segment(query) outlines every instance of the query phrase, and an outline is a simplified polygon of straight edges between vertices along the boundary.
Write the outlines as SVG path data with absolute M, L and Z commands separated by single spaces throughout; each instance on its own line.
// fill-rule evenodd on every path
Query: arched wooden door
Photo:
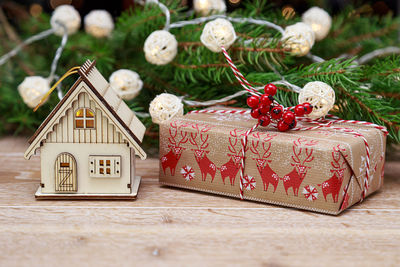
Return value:
M 77 192 L 77 166 L 75 158 L 71 154 L 67 153 L 62 153 L 58 155 L 55 164 L 55 192 Z

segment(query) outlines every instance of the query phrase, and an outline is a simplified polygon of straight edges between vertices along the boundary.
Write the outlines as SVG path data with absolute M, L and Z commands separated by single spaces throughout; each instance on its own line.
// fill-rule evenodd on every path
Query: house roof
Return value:
M 79 78 L 74 84 L 63 98 L 42 123 L 34 134 L 29 140 L 30 147 L 28 149 L 25 153 L 25 157 L 29 159 L 34 154 L 36 149 L 40 147 L 40 143 L 46 138 L 46 134 L 57 121 L 53 119 L 60 111 L 68 101 L 71 96 L 81 82 L 84 82 L 92 91 L 104 106 L 116 120 L 123 130 L 121 132 L 127 139 L 135 150 L 137 155 L 139 155 L 142 159 L 146 158 L 146 153 L 141 149 L 140 145 L 143 139 L 145 131 L 145 127 L 135 115 L 134 113 L 116 93 L 105 79 L 95 67 L 96 62 L 87 60 L 78 70 Z

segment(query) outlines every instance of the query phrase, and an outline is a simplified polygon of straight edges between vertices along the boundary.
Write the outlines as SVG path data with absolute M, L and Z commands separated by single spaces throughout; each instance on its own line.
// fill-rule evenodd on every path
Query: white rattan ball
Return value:
M 121 69 L 112 73 L 109 79 L 110 81 L 110 85 L 114 90 L 122 99 L 127 100 L 131 100 L 137 96 L 140 92 L 142 88 L 143 83 L 139 76 L 136 72 L 126 69 Z
M 175 117 L 183 115 L 183 104 L 180 98 L 174 95 L 166 93 L 163 93 L 155 97 L 150 104 L 149 112 L 151 116 L 154 123 L 159 123 L 170 120 Z
M 236 34 L 233 25 L 226 19 L 219 18 L 209 22 L 205 25 L 200 38 L 201 42 L 209 49 L 214 52 L 221 52 L 221 46 L 223 46 L 227 49 L 235 42 L 236 38 Z
M 104 10 L 93 10 L 85 16 L 84 21 L 84 23 L 85 31 L 89 34 L 97 38 L 101 38 L 110 36 L 114 28 L 114 23 L 112 17 L 108 11 Z
M 309 9 L 302 15 L 302 21 L 307 24 L 311 27 L 315 35 L 315 39 L 317 40 L 321 40 L 327 36 L 330 30 L 332 23 L 332 19 L 330 15 L 324 10 L 318 7 L 313 7 Z
M 335 101 L 335 92 L 332 87 L 327 84 L 323 82 L 317 81 L 307 83 L 299 93 L 298 102 L 301 104 L 306 102 L 310 103 L 313 107 L 312 112 L 306 116 L 311 117 L 309 118 L 315 119 L 323 117 L 327 115 L 334 105 Z
M 55 30 L 55 34 L 61 36 L 64 34 L 64 29 L 61 25 L 57 24 L 59 23 L 63 25 L 67 28 L 68 34 L 72 34 L 76 32 L 80 27 L 81 23 L 81 19 L 80 15 L 76 9 L 73 6 L 69 5 L 62 5 L 60 6 L 59 6 L 53 11 L 50 22 L 52 29 Z
M 145 56 L 146 60 L 151 63 L 157 65 L 164 65 L 170 63 L 175 57 L 177 53 L 178 45 L 177 41 L 173 35 L 167 31 L 163 30 L 159 30 L 150 34 L 146 40 L 144 44 L 144 48 Z
M 314 44 L 315 38 L 312 28 L 308 25 L 302 22 L 297 23 L 289 26 L 285 28 L 285 30 L 281 39 L 284 43 L 284 47 L 290 49 L 292 54 L 298 56 L 303 56 L 307 54 L 311 49 Z
M 35 108 L 39 103 L 40 101 L 44 96 L 50 89 L 49 82 L 48 80 L 42 77 L 38 76 L 29 76 L 31 77 L 26 77 L 22 83 L 18 86 L 18 91 L 23 100 L 25 104 L 31 108 Z
M 211 13 L 222 13 L 226 11 L 226 5 L 224 1 L 225 0 L 194 0 L 193 3 L 194 8 L 195 12 L 200 14 L 203 15 L 208 15 Z

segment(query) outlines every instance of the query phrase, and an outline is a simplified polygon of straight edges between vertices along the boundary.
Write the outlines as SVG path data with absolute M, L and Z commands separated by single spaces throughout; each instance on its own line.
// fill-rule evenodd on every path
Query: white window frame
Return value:
M 121 156 L 110 156 L 94 155 L 90 155 L 89 158 L 89 176 L 95 178 L 120 178 L 121 176 Z

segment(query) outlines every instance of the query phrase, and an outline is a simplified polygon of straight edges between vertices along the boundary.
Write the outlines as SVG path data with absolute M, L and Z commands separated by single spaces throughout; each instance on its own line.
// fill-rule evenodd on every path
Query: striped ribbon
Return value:
M 239 82 L 245 90 L 247 90 L 250 94 L 258 96 L 259 95 L 261 95 L 245 78 L 240 72 L 235 65 L 224 47 L 221 47 L 223 53 L 233 73 Z
M 240 184 L 239 182 L 240 190 L 240 197 L 243 201 L 243 188 L 244 178 L 245 162 L 246 146 L 247 148 L 248 137 L 259 125 L 259 123 L 253 126 L 253 127 L 246 131 L 241 142 L 242 143 L 242 147 L 241 151 L 242 155 L 240 165 Z

